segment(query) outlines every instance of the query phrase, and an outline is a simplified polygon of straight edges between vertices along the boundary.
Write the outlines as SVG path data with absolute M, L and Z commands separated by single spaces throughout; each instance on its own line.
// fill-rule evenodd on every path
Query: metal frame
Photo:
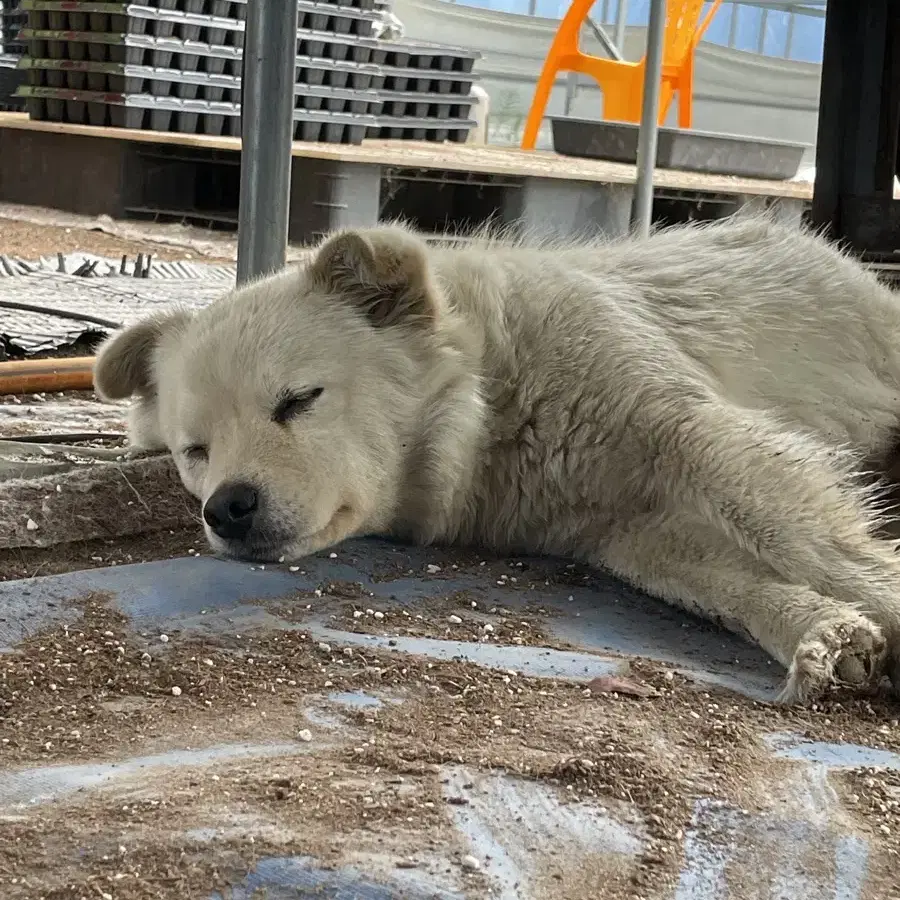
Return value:
M 827 9 L 816 155 L 816 172 L 811 217 L 814 224 L 859 252 L 876 256 L 895 254 L 900 247 L 900 200 L 893 199 L 893 180 L 900 172 L 900 0 L 868 0 L 864 5 L 854 0 L 831 0 Z
M 280 269 L 285 265 L 288 235 L 298 12 L 296 3 L 283 0 L 248 0 L 247 18 L 242 68 L 242 140 L 238 238 L 237 285 L 242 284 Z
M 636 163 L 636 180 L 631 221 L 633 230 L 637 235 L 645 237 L 649 235 L 652 218 L 653 190 L 653 177 L 657 153 L 659 112 L 666 12 L 666 0 L 651 0 L 649 15 L 641 116 Z

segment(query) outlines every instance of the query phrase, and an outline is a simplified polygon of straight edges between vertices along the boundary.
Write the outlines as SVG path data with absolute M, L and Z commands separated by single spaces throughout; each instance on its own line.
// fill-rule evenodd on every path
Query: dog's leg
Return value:
M 889 542 L 875 538 L 876 517 L 850 479 L 851 461 L 809 435 L 789 430 L 760 411 L 740 408 L 712 396 L 688 399 L 686 390 L 680 397 L 658 394 L 658 405 L 646 401 L 638 414 L 649 439 L 653 441 L 656 460 L 656 490 L 668 495 L 670 507 L 694 510 L 748 553 L 774 570 L 787 584 L 802 585 L 846 603 L 882 626 L 891 648 L 890 673 L 894 686 L 900 690 L 900 560 Z
M 784 702 L 805 701 L 833 682 L 862 685 L 877 677 L 886 642 L 878 625 L 848 605 L 801 585 L 788 584 L 778 574 L 702 521 L 650 515 L 631 524 L 603 545 L 600 562 L 631 583 L 674 604 L 681 605 L 735 630 L 747 633 L 788 669 L 788 678 L 780 698 Z

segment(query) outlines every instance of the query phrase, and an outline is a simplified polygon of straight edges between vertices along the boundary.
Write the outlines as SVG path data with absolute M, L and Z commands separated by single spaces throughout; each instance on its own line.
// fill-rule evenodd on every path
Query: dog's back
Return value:
M 568 381 L 567 390 L 627 389 L 609 364 L 621 353 L 657 361 L 662 379 L 668 369 L 674 377 L 699 379 L 732 401 L 750 408 L 777 410 L 790 421 L 814 430 L 830 442 L 870 448 L 883 447 L 897 427 L 900 407 L 900 298 L 861 266 L 816 236 L 756 215 L 711 225 L 674 228 L 656 233 L 644 242 L 631 240 L 572 243 L 545 241 L 477 242 L 465 248 L 437 250 L 432 258 L 456 306 L 485 333 L 492 350 L 484 355 L 491 382 L 518 382 L 536 370 Z M 593 373 L 602 383 L 582 384 Z

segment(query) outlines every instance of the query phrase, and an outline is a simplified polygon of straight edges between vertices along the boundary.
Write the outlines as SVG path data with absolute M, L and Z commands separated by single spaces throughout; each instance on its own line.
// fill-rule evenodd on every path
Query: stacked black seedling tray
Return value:
M 26 23 L 26 13 L 18 9 L 18 0 L 0 0 L 0 111 L 18 111 L 24 108 L 23 100 L 15 93 L 24 80 L 23 73 L 17 70 L 17 60 L 25 53 L 25 44 L 18 39 L 19 31 Z
M 20 90 L 32 117 L 73 123 L 232 136 L 240 135 L 240 83 L 246 4 L 240 0 L 158 0 L 132 4 L 93 2 L 89 0 L 23 0 L 30 21 L 22 36 L 29 42 L 29 55 L 20 63 L 30 82 Z M 295 140 L 359 143 L 374 125 L 382 100 L 370 89 L 380 85 L 378 68 L 367 64 L 372 50 L 359 51 L 354 42 L 369 39 L 378 17 L 374 0 L 344 0 L 299 0 L 297 83 L 295 93 Z
M 24 55 L 26 48 L 24 41 L 19 39 L 19 32 L 26 24 L 27 13 L 19 8 L 19 0 L 4 0 L 0 5 L 0 56 L 4 55 L 19 56 Z
M 219 135 L 240 135 L 240 82 L 247 0 L 144 0 L 134 3 L 87 0 L 19 0 L 28 21 L 21 33 L 30 50 L 20 64 L 29 82 L 18 90 L 32 118 L 74 123 Z M 359 143 L 364 137 L 464 140 L 474 123 L 468 119 L 475 53 L 442 46 L 376 40 L 372 35 L 382 0 L 294 0 L 298 3 L 297 78 L 295 94 L 295 140 Z
M 379 91 L 383 104 L 377 123 L 369 132 L 369 136 L 384 139 L 426 140 L 463 142 L 476 123 L 469 117 L 474 102 L 470 92 L 476 77 L 473 72 L 474 62 L 481 56 L 477 52 L 434 44 L 379 41 L 373 49 L 373 62 L 381 66 L 384 76 L 383 90 Z
M 17 90 L 23 83 L 25 73 L 17 68 L 18 57 L 12 55 L 0 54 L 0 111 L 21 111 L 24 107 L 24 102 L 17 94 Z M 2 160 L 0 160 L 0 166 L 2 166 Z

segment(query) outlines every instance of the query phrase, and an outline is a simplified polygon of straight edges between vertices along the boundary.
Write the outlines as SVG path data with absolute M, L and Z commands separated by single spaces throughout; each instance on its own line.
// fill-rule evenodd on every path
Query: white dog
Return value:
M 559 553 L 608 569 L 635 585 L 747 634 L 790 670 L 784 700 L 804 699 L 833 681 L 865 685 L 887 674 L 900 687 L 900 565 L 891 542 L 875 534 L 884 521 L 868 472 L 885 474 L 894 457 L 900 412 L 900 298 L 823 240 L 762 217 L 665 230 L 646 240 L 568 243 L 477 240 L 464 246 L 431 246 L 398 225 L 338 233 L 323 242 L 312 262 L 249 285 L 194 315 L 181 311 L 158 316 L 118 333 L 101 349 L 95 369 L 96 389 L 106 398 L 136 397 L 131 429 L 135 446 L 170 448 L 187 487 L 201 500 L 210 543 L 220 552 L 262 560 L 306 555 L 353 535 L 387 533 L 416 542 L 473 542 L 496 550 Z

